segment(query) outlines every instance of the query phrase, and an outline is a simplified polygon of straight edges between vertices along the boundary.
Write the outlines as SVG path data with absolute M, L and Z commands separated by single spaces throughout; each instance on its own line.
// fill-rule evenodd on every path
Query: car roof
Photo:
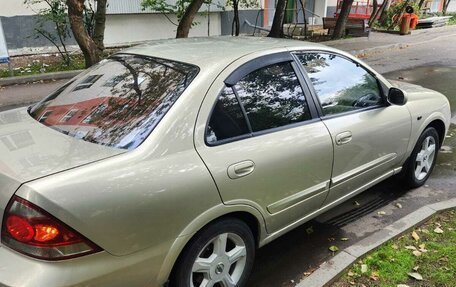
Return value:
M 320 48 L 325 46 L 314 43 L 295 40 L 277 39 L 277 38 L 245 36 L 238 37 L 226 36 L 221 36 L 217 37 L 191 38 L 161 40 L 148 42 L 121 52 L 150 56 L 192 64 L 202 68 L 214 68 L 219 65 L 225 67 L 237 59 L 248 54 L 281 48 L 286 49 L 294 48 L 307 49 Z

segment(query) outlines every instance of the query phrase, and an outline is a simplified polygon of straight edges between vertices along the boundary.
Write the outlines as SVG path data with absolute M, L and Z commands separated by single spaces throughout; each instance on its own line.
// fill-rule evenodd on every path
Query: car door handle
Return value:
M 337 145 L 341 145 L 349 143 L 352 139 L 352 133 L 349 131 L 345 131 L 347 132 L 343 132 L 337 135 L 336 136 L 335 140 Z
M 254 162 L 250 160 L 246 160 L 238 163 L 233 164 L 229 166 L 227 171 L 229 178 L 234 179 L 235 179 L 246 176 L 250 174 L 254 171 L 255 166 Z

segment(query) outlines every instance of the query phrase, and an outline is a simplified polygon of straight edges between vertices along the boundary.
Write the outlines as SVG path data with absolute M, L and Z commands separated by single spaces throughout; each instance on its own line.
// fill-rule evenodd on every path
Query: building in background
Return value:
M 176 26 L 169 21 L 177 22 L 174 15 L 166 15 L 148 10 L 143 10 L 141 6 L 141 0 L 109 0 L 107 11 L 105 41 L 106 46 L 116 46 L 141 42 L 149 40 L 173 38 L 175 34 Z M 3 5 L 0 14 L 5 32 L 5 36 L 9 49 L 17 49 L 33 47 L 48 47 L 52 46 L 47 39 L 37 36 L 34 30 L 38 11 L 46 6 L 35 5 L 30 8 L 20 0 L 2 0 Z M 233 12 L 230 6 L 225 5 L 225 0 L 215 0 L 220 2 L 215 2 L 210 5 L 203 5 L 195 20 L 198 24 L 193 27 L 190 32 L 190 37 L 205 36 L 231 35 Z M 240 6 L 240 13 L 241 33 L 254 33 L 254 26 L 267 28 L 271 26 L 274 15 L 276 0 L 258 0 L 258 4 L 247 9 Z M 306 16 L 308 23 L 320 24 L 327 13 L 327 3 L 336 0 L 305 0 Z M 304 15 L 301 8 L 300 0 L 289 0 L 287 15 L 287 22 L 304 22 Z M 68 45 L 76 45 L 75 39 L 71 37 L 68 41 Z M 48 28 L 53 29 L 50 23 Z
M 176 17 L 170 14 L 166 15 L 149 10 L 143 10 L 141 6 L 141 0 L 108 0 L 105 37 L 106 46 L 118 46 L 137 43 L 150 40 L 171 38 L 175 36 L 176 26 L 170 22 L 176 23 Z M 34 47 L 48 47 L 53 46 L 47 39 L 37 36 L 34 30 L 38 11 L 46 6 L 35 5 L 29 8 L 22 0 L 2 0 L 2 8 L 0 12 L 0 17 L 2 21 L 6 40 L 9 50 Z M 232 31 L 233 12 L 230 6 L 226 6 L 226 0 L 216 0 L 210 5 L 203 5 L 195 20 L 198 24 L 193 27 L 190 32 L 190 37 L 205 36 L 230 35 Z M 301 0 L 288 0 L 285 23 L 294 23 L 303 24 L 305 18 L 308 24 L 321 25 L 323 17 L 333 17 L 337 11 L 339 0 L 302 0 L 305 6 L 305 11 L 301 6 Z M 247 9 L 241 6 L 239 11 L 241 28 L 241 33 L 254 33 L 254 27 L 266 28 L 271 27 L 275 11 L 276 0 L 256 0 L 257 4 Z M 426 6 L 430 12 L 437 12 L 442 10 L 444 0 L 428 0 Z M 355 0 L 353 5 L 361 7 L 371 0 Z M 452 0 L 448 9 L 449 13 L 456 10 L 456 0 Z M 71 37 L 68 41 L 68 45 L 76 45 L 75 39 Z M 52 25 L 48 25 L 51 30 Z M 176 0 L 167 0 L 171 2 Z

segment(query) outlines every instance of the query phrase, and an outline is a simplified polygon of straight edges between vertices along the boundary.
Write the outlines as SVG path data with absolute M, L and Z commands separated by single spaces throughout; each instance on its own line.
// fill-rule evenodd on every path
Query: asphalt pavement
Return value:
M 13 85 L 2 87 L 0 85 L 0 111 L 1 111 L 31 104 L 40 100 L 45 97 L 53 91 L 57 89 L 68 80 L 58 80 L 56 81 L 52 81 L 32 83 L 27 84 Z

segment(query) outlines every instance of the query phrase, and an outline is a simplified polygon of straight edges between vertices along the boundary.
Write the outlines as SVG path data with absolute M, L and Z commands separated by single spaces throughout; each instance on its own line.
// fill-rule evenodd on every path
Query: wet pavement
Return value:
M 334 245 L 341 250 L 361 240 L 423 206 L 427 204 L 439 202 L 456 197 L 456 125 L 452 125 L 444 144 L 444 150 L 440 152 L 434 171 L 426 185 L 418 189 L 410 190 L 404 189 L 401 185 L 400 179 L 392 178 L 381 183 L 320 216 L 267 245 L 258 251 L 253 273 L 247 286 L 252 287 L 294 286 L 303 278 L 325 261 L 331 258 L 334 254 L 328 248 Z M 434 66 L 424 66 L 407 70 L 390 72 L 384 75 L 388 78 L 418 84 L 439 91 L 448 97 L 452 105 L 453 122 L 456 123 L 456 67 Z
M 384 74 L 385 77 L 389 79 L 398 80 L 420 85 L 443 93 L 449 99 L 452 110 L 453 123 L 455 123 L 456 107 L 456 66 L 437 66 L 431 65 L 429 66 L 416 67 L 411 69 L 396 71 Z

